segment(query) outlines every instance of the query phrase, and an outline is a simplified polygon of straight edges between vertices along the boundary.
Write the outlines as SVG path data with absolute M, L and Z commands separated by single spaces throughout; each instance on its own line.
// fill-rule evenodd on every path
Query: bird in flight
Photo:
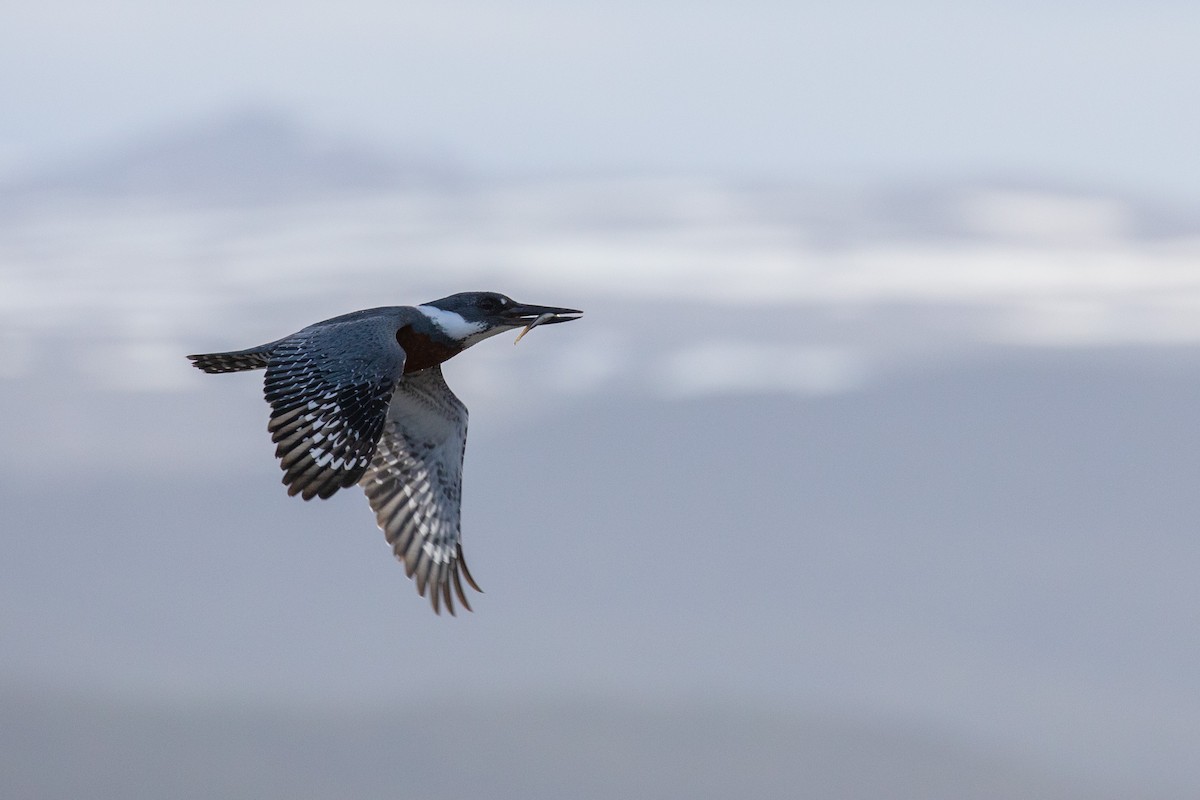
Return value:
M 468 411 L 443 380 L 440 364 L 481 340 L 523 326 L 519 339 L 535 326 L 577 320 L 583 313 L 573 309 L 521 304 L 494 292 L 465 292 L 416 306 L 383 307 L 353 312 L 311 325 L 289 336 L 251 349 L 188 356 L 195 367 L 212 374 L 265 368 L 264 395 L 271 408 L 269 428 L 290 496 L 326 498 L 357 483 L 362 487 L 388 542 L 423 597 L 429 589 L 432 608 L 439 614 L 442 603 L 455 614 L 452 592 L 470 610 L 461 579 L 480 592 L 463 559 L 460 528 L 461 474 L 467 429 Z

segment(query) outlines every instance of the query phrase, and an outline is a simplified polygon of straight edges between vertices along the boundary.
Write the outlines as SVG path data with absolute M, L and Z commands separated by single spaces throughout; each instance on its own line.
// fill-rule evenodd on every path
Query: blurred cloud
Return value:
M 1119 241 L 1130 234 L 1129 210 L 1120 203 L 1110 198 L 1062 196 L 1048 193 L 1016 192 L 998 190 L 967 197 L 963 200 L 963 215 L 969 228 L 978 232 L 1004 238 L 1049 244 L 1062 243 L 1102 244 Z
M 93 352 L 64 360 L 111 384 L 162 388 L 193 386 L 198 377 L 166 353 L 247 346 L 350 308 L 426 300 L 472 286 L 592 309 L 588 329 L 596 338 L 586 355 L 537 362 L 572 381 L 537 379 L 552 393 L 622 384 L 648 391 L 705 392 L 742 386 L 808 392 L 843 391 L 913 358 L 998 344 L 1033 346 L 1101 346 L 1200 342 L 1200 233 L 1185 226 L 1147 236 L 1161 212 L 1120 195 L 951 185 L 913 197 L 890 190 L 862 191 L 824 204 L 821 189 L 765 187 L 698 179 L 419 182 L 349 187 L 335 174 L 310 183 L 304 169 L 327 170 L 301 158 L 290 181 L 264 184 L 232 201 L 228 191 L 163 168 L 149 182 L 103 191 L 60 170 L 48 184 L 33 180 L 0 199 L 0 329 L 11 347 L 3 368 L 12 375 L 36 363 L 38 350 L 65 331 L 87 331 Z M 270 139 L 249 148 L 227 148 L 228 129 L 209 126 L 216 162 L 202 138 L 187 134 L 185 152 L 231 176 Z M 480 360 L 463 370 L 490 386 L 517 385 L 515 367 Z M 641 303 L 636 316 L 617 307 Z M 706 357 L 727 366 L 701 367 Z
M 858 354 L 844 349 L 813 347 L 789 347 L 777 344 L 759 344 L 732 341 L 702 343 L 670 356 L 659 373 L 662 389 L 669 396 L 739 393 L 755 394 L 781 392 L 809 395 L 834 394 L 860 388 L 866 371 Z

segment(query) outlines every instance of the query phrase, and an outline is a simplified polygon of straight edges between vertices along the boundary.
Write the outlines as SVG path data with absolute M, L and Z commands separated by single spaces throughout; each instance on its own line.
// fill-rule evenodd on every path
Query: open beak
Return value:
M 505 323 L 515 327 L 519 325 L 524 326 L 514 343 L 519 342 L 524 335 L 537 326 L 571 321 L 579 318 L 583 312 L 578 310 L 566 308 L 516 304 L 504 310 L 503 315 Z

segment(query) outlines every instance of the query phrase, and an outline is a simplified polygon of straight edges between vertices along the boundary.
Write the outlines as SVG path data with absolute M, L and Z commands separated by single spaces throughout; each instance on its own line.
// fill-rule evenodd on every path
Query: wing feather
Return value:
M 405 355 L 395 338 L 396 323 L 386 317 L 366 317 L 310 327 L 276 344 L 271 351 L 264 383 L 264 395 L 273 410 L 268 426 L 290 495 L 300 494 L 305 499 L 329 497 L 339 489 L 354 485 L 368 469 L 383 428 L 390 399 L 403 370 Z
M 443 604 L 452 615 L 456 613 L 450 584 L 465 609 L 471 610 L 461 584 L 460 573 L 476 591 L 481 591 L 467 571 L 462 555 L 460 524 L 461 478 L 467 428 L 467 410 L 444 382 L 440 368 L 436 366 L 408 374 L 397 383 L 371 463 L 359 482 L 397 559 L 404 562 L 406 573 L 415 580 L 419 595 L 428 593 L 432 607 L 439 613 Z

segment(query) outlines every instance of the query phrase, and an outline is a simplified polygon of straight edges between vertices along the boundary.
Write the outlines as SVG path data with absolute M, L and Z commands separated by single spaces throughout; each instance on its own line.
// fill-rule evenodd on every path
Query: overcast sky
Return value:
M 1200 5 L 1184 2 L 1092 3 L 802 2 L 683 3 L 670 1 L 589 3 L 350 0 L 335 7 L 277 2 L 152 3 L 147 0 L 119 0 L 102 4 L 67 2 L 9 5 L 0 26 L 0 165 L 8 172 L 112 143 L 152 128 L 247 105 L 271 105 L 294 111 L 324 128 L 386 145 L 452 154 L 470 167 L 502 174 L 648 170 L 829 180 L 997 175 L 1139 191 L 1193 201 L 1200 199 L 1200 162 L 1193 149 L 1200 136 L 1200 106 L 1194 95 L 1200 73 Z
M 1134 193 L 1200 204 L 1200 3 L 772 2 L 343 2 L 325 11 L 298 2 L 49 2 L 0 12 L 0 177 L 78 157 L 111 169 L 188 162 L 106 195 L 103 168 L 61 184 L 99 190 L 32 203 L 0 186 L 0 404 L 0 501 L 0 710 L 13 734 L 0 744 L 0 796 L 47 796 L 54 781 L 76 775 L 87 796 L 129 797 L 94 778 L 121 761 L 145 775 L 217 775 L 207 764 L 255 763 L 265 775 L 342 775 L 269 725 L 255 747 L 242 729 L 183 712 L 179 754 L 140 716 L 79 713 L 76 695 L 237 704 L 249 696 L 317 706 L 384 703 L 423 737 L 430 707 L 457 729 L 477 719 L 438 699 L 604 697 L 769 706 L 783 714 L 829 714 L 812 738 L 903 726 L 920 746 L 883 744 L 882 778 L 914 776 L 912 752 L 983 753 L 1017 777 L 1038 765 L 1105 785 L 1112 796 L 1200 797 L 1197 492 L 1200 311 L 1199 244 L 1193 223 L 1152 225 Z M 359 492 L 308 505 L 286 497 L 265 431 L 260 376 L 200 376 L 182 354 L 248 346 L 351 308 L 423 301 L 468 288 L 498 288 L 526 301 L 586 308 L 585 322 L 481 346 L 446 371 L 473 415 L 463 515 L 472 568 L 487 590 L 471 616 L 435 618 L 390 557 Z M 550 177 L 518 185 L 482 181 L 463 191 L 299 192 L 256 166 L 291 129 L 240 149 L 203 135 L 123 163 L 108 149 L 242 109 L 279 108 L 320 129 L 395 153 L 431 153 L 485 174 Z M 494 784 L 521 745 L 564 773 L 615 773 L 595 734 L 606 718 L 586 709 L 565 729 L 483 711 L 502 721 L 427 762 Z M 986 177 L 1052 185 L 879 193 L 722 184 L 723 175 L 844 182 Z M 790 723 L 756 728 L 783 755 L 769 763 L 751 746 L 753 775 L 790 775 L 822 753 Z M 387 757 L 357 747 L 346 771 L 386 781 L 424 752 L 380 735 Z M 668 710 L 660 742 L 715 771 L 691 719 Z M 683 173 L 626 180 L 558 180 L 607 172 Z M 299 146 L 275 164 L 281 173 L 313 168 Z M 584 743 L 585 758 L 558 759 L 548 740 Z M 667 778 L 676 763 L 640 747 L 627 740 Z M 221 203 L 253 183 L 262 202 Z M 15 773 L 42 791 L 3 791 Z M 729 726 L 716 741 L 753 741 Z

